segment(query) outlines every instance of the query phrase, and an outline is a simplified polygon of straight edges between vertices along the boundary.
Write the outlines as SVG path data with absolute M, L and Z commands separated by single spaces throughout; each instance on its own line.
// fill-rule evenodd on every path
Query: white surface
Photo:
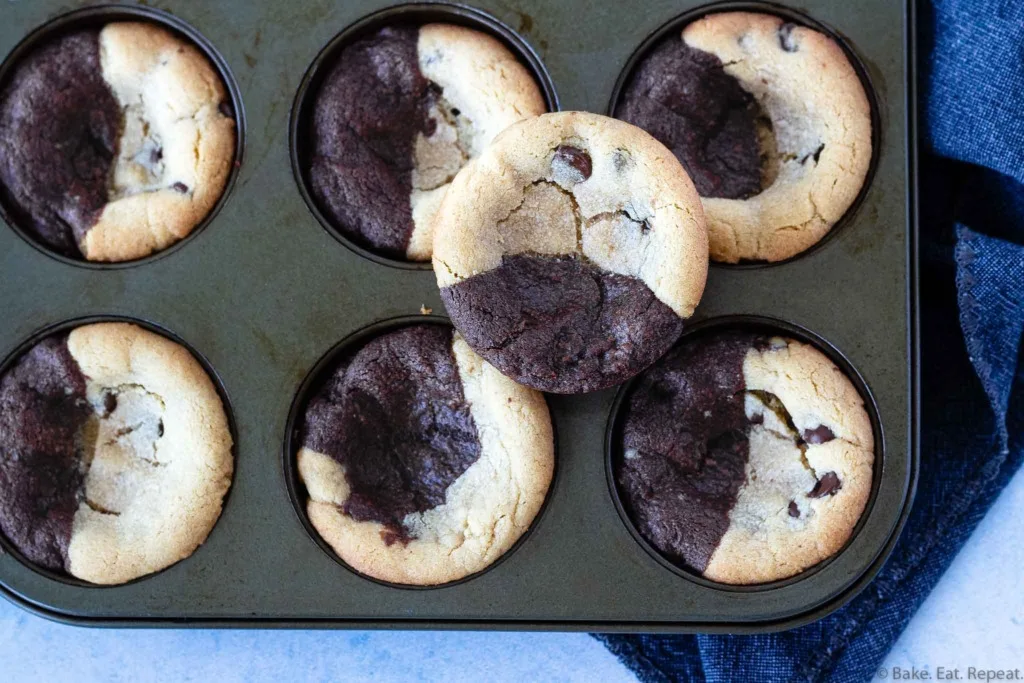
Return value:
M 15 683 L 44 680 L 50 682 L 120 681 L 135 683 L 190 680 L 222 683 L 272 681 L 443 681 L 452 683 L 477 681 L 516 682 L 537 680 L 615 683 L 635 680 L 598 642 L 583 634 L 532 634 L 409 632 L 255 631 L 119 631 L 86 629 L 57 625 L 25 613 L 0 599 L 0 682 Z
M 1024 472 L 1018 472 L 991 509 L 891 651 L 884 665 L 890 672 L 893 667 L 927 669 L 936 677 L 938 666 L 960 669 L 962 680 L 968 680 L 967 667 L 995 669 L 1019 669 L 1024 678 Z
M 3 683 L 42 680 L 55 682 L 215 680 L 219 683 L 292 680 L 463 681 L 631 681 L 631 675 L 595 641 L 583 634 L 554 634 L 268 631 L 121 631 L 82 629 L 55 624 L 27 614 L 0 598 L 0 679 Z M 1024 669 L 1024 515 L 1024 476 L 1017 475 L 891 653 L 885 666 L 929 668 L 934 676 L 938 666 L 960 667 L 967 681 L 967 667 Z

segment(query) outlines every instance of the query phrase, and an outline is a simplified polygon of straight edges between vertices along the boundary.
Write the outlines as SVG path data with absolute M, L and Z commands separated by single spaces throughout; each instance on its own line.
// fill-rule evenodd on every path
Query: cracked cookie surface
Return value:
M 625 509 L 643 536 L 670 560 L 722 583 L 751 584 L 783 579 L 799 573 L 838 552 L 848 540 L 863 511 L 871 489 L 874 457 L 873 432 L 863 401 L 850 380 L 819 350 L 795 340 L 742 332 L 706 333 L 679 346 L 641 377 L 626 403 L 621 437 L 622 457 L 615 467 L 615 477 Z
M 595 391 L 624 381 L 652 363 L 673 344 L 701 297 L 707 273 L 707 238 L 699 199 L 686 173 L 668 150 L 638 128 L 606 117 L 578 112 L 549 114 L 512 125 L 488 149 L 456 176 L 435 222 L 434 269 L 448 313 L 470 346 L 507 376 L 534 389 L 559 393 Z
M 489 35 L 456 25 L 428 24 L 421 27 L 397 25 L 384 28 L 343 48 L 316 95 L 310 131 L 312 154 L 307 163 L 312 194 L 334 226 L 358 244 L 390 257 L 419 261 L 430 260 L 432 248 L 432 222 L 440 201 L 455 174 L 509 124 L 547 111 L 539 89 L 529 72 L 500 41 Z
M 219 75 L 195 46 L 153 24 L 121 22 L 94 29 L 64 34 L 33 50 L 17 65 L 0 98 L 0 183 L 7 201 L 20 224 L 46 246 L 67 256 L 95 261 L 124 261 L 140 258 L 167 247 L 188 235 L 206 216 L 222 194 L 234 159 L 235 118 Z
M 232 442 L 223 406 L 208 375 L 186 349 L 163 337 L 128 323 L 96 323 L 46 338 L 34 346 L 0 378 L 0 530 L 31 563 L 94 583 L 117 584 L 153 573 L 191 555 L 207 536 L 218 517 L 233 472 Z
M 554 445 L 550 417 L 542 396 L 505 378 L 473 352 L 447 325 L 412 325 L 375 337 L 333 368 L 308 403 L 300 426 L 302 446 L 297 455 L 298 471 L 308 493 L 307 512 L 314 528 L 346 563 L 368 576 L 396 583 L 434 585 L 454 581 L 484 569 L 504 554 L 531 525 L 543 502 L 554 470 Z
M 712 259 L 724 262 L 785 260 L 816 244 L 847 211 L 863 187 L 872 156 L 870 106 L 862 83 L 842 48 L 824 34 L 769 15 L 725 11 L 709 15 L 685 27 L 680 37 L 669 36 L 640 60 L 616 107 L 615 116 L 640 126 L 670 147 L 694 178 L 706 211 Z

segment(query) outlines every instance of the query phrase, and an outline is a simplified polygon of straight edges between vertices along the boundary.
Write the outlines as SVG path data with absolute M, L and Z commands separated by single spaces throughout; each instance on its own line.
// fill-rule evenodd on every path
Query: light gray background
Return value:
M 465 681 L 630 681 L 633 677 L 593 639 L 581 634 L 282 631 L 139 631 L 82 629 L 50 623 L 0 600 L 0 679 L 6 683 L 37 680 L 82 682 L 97 680 L 132 681 L 216 680 L 220 683 L 292 680 Z M 1024 475 L 1017 475 L 893 649 L 884 666 L 929 668 L 934 675 L 939 666 L 962 668 L 965 680 L 967 666 L 1024 669 L 1024 587 L 1021 569 L 1024 564 L 1024 526 L 1018 513 L 1024 509 Z

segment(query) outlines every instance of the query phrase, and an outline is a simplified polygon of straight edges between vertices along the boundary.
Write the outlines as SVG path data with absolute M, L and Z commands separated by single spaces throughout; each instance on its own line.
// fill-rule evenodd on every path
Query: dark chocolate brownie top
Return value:
M 657 44 L 639 61 L 616 106 L 614 116 L 642 128 L 669 148 L 686 169 L 702 197 L 744 199 L 762 192 L 762 163 L 757 121 L 768 121 L 753 96 L 742 88 L 736 79 L 726 73 L 720 60 L 715 55 L 691 48 L 676 34 Z
M 616 467 L 616 478 L 625 508 L 643 536 L 670 559 L 702 572 L 729 525 L 729 513 L 745 480 L 745 467 L 749 457 L 748 422 L 745 412 L 743 362 L 755 339 L 750 335 L 737 333 L 703 337 L 675 349 L 638 380 L 626 403 L 622 434 L 622 457 Z
M 86 398 L 85 379 L 68 350 L 66 333 L 42 340 L 16 362 L 0 379 L 0 530 L 29 561 L 49 569 L 60 571 L 65 570 L 73 520 L 82 494 L 84 471 L 81 454 L 86 450 L 86 423 L 94 411 Z
M 598 390 L 626 380 L 655 361 L 675 342 L 683 330 L 683 319 L 656 297 L 647 285 L 638 279 L 605 271 L 577 256 L 556 257 L 521 254 L 504 258 L 498 267 L 441 289 L 441 297 L 468 344 L 502 373 L 532 387 L 554 393 L 573 393 Z
M 430 136 L 436 123 L 427 113 L 440 94 L 419 70 L 417 50 L 418 28 L 413 26 L 390 26 L 344 47 L 317 91 L 310 130 L 311 154 L 307 171 L 313 196 L 332 223 L 354 242 L 395 258 L 404 258 L 413 225 L 410 199 L 414 161 L 414 146 L 418 132 Z
M 78 242 L 96 221 L 106 204 L 123 121 L 122 111 L 114 95 L 102 76 L 99 58 L 99 29 L 89 29 L 63 35 L 34 50 L 17 64 L 0 97 L 0 183 L 5 201 L 15 220 L 47 246 L 64 255 L 81 258 Z
M 480 441 L 463 390 L 452 348 L 453 331 L 444 326 L 427 324 L 407 327 L 374 338 L 336 368 L 310 401 L 303 420 L 303 446 L 332 457 L 344 467 L 351 494 L 342 511 L 358 521 L 374 521 L 385 525 L 389 532 L 384 541 L 407 541 L 410 537 L 402 522 L 406 515 L 431 509 L 444 503 L 449 486 L 480 457 Z

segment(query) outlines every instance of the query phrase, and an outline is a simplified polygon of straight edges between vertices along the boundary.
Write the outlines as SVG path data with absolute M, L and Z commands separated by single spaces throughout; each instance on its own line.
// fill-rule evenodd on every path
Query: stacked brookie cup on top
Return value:
M 785 260 L 813 246 L 843 216 L 861 190 L 872 154 L 870 112 L 860 80 L 841 48 L 822 34 L 767 15 L 717 12 L 696 21 L 644 54 L 610 118 L 583 112 L 550 113 L 532 75 L 499 40 L 476 30 L 447 24 L 395 25 L 364 34 L 333 54 L 313 99 L 301 169 L 320 214 L 353 243 L 384 258 L 431 262 L 452 324 L 413 324 L 365 339 L 322 372 L 299 418 L 297 462 L 310 522 L 343 562 L 365 575 L 395 584 L 440 585 L 477 573 L 505 554 L 531 525 L 545 500 L 555 467 L 554 433 L 543 392 L 578 395 L 631 381 L 615 479 L 624 507 L 642 536 L 671 562 L 716 581 L 748 585 L 792 576 L 836 553 L 852 534 L 871 488 L 875 438 L 860 394 L 826 354 L 803 341 L 742 329 L 679 338 L 702 297 L 710 259 L 724 262 Z M 0 381 L 0 529 L 30 561 L 92 581 L 113 583 L 157 570 L 193 552 L 213 525 L 231 477 L 231 438 L 217 393 L 194 357 L 168 339 L 130 325 L 88 325 L 38 343 Z M 0 176 L 7 200 L 49 248 L 95 260 L 133 259 L 166 247 L 198 225 L 221 195 L 231 162 L 235 121 L 215 75 L 175 38 L 138 25 L 114 25 L 97 32 L 71 35 L 27 58 L 0 102 Z M 67 123 L 50 129 L 34 115 L 39 99 L 53 96 Z M 87 126 L 71 114 L 77 92 L 93 105 Z

